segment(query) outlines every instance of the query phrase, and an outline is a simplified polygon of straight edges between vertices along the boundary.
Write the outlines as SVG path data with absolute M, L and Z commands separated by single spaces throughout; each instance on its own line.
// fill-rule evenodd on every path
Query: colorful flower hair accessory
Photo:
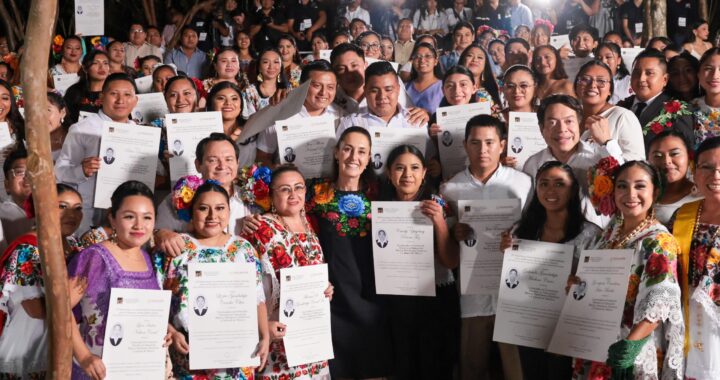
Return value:
M 612 157 L 606 157 L 599 160 L 597 164 L 588 170 L 588 179 L 590 200 L 596 211 L 603 215 L 609 216 L 615 213 L 616 208 L 614 200 L 614 183 L 613 179 L 617 170 L 620 166 L 617 160 Z
M 94 50 L 106 50 L 105 47 L 111 42 L 109 38 L 105 36 L 94 36 L 90 41 L 91 44 Z
M 674 120 L 683 115 L 690 115 L 692 114 L 687 103 L 683 101 L 673 100 L 663 103 L 663 108 L 659 115 L 643 126 L 643 134 L 647 135 L 650 130 L 655 134 L 659 134 L 665 130 L 672 128 Z
M 189 222 L 191 218 L 190 206 L 196 191 L 204 182 L 202 179 L 194 175 L 188 175 L 180 178 L 176 183 L 173 189 L 172 196 L 172 204 L 176 210 L 178 218 L 186 222 Z
M 254 165 L 243 168 L 238 178 L 238 183 L 240 187 L 240 197 L 242 201 L 250 207 L 258 210 L 262 212 L 266 212 L 270 210 L 270 195 L 269 188 L 272 176 L 272 171 L 266 166 L 258 165 Z
M 554 29 L 554 25 L 548 20 L 542 19 L 537 19 L 539 20 L 535 20 L 534 26 L 538 26 L 543 25 L 548 29 L 551 35 L 552 35 Z
M 57 61 L 61 58 L 62 54 L 62 47 L 64 42 L 64 38 L 60 35 L 58 34 L 53 38 L 51 48 L 53 59 Z
M 487 25 L 483 25 L 479 27 L 478 28 L 476 32 L 478 36 L 479 35 L 488 31 L 492 32 L 495 37 L 498 37 L 498 32 L 491 27 Z

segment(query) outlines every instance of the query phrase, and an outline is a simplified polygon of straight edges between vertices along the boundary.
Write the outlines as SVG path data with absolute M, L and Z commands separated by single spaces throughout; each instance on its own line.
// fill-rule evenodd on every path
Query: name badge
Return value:
M 205 41 L 207 37 L 207 33 L 205 32 L 201 32 L 203 33 L 200 33 L 199 37 L 199 41 Z
M 197 23 L 196 21 L 196 26 L 199 27 L 200 27 L 204 26 L 204 22 L 202 21 L 198 21 Z
M 678 26 L 682 27 L 686 27 L 686 22 L 687 24 L 686 18 L 682 17 L 679 17 L 678 20 Z
M 312 26 L 312 20 L 310 19 L 304 19 L 300 27 L 300 31 L 304 31 L 308 29 Z
M 638 34 L 643 32 L 643 23 L 635 23 L 635 30 Z

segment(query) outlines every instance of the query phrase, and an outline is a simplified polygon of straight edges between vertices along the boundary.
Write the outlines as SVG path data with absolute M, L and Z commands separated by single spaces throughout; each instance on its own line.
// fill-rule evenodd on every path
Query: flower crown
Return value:
M 549 30 L 551 36 L 552 34 L 554 29 L 554 25 L 548 20 L 542 19 L 537 19 L 539 20 L 535 20 L 534 24 L 535 26 L 542 25 L 546 26 Z
M 272 176 L 272 172 L 269 167 L 260 165 L 252 164 L 254 165 L 242 168 L 241 172 L 237 179 L 240 187 L 239 195 L 242 201 L 250 207 L 262 212 L 267 212 L 270 208 L 270 199 L 269 188 Z
M 59 34 L 55 36 L 54 37 L 52 41 L 51 50 L 53 57 L 54 60 L 57 61 L 61 58 L 62 52 L 62 46 L 64 42 L 64 38 L 60 35 Z
M 620 165 L 616 159 L 612 157 L 605 157 L 600 160 L 592 167 L 588 171 L 588 179 L 590 200 L 596 211 L 603 215 L 607 216 L 614 215 L 616 208 L 614 200 L 614 177 L 616 172 Z
M 478 35 L 483 33 L 487 31 L 490 31 L 495 35 L 493 36 L 498 37 L 498 32 L 491 27 L 487 25 L 482 25 L 480 26 L 479 26 L 476 32 Z
M 664 103 L 662 110 L 659 115 L 646 124 L 642 129 L 644 135 L 647 135 L 650 130 L 655 134 L 659 134 L 665 130 L 672 128 L 673 121 L 679 117 L 685 115 L 691 115 L 692 113 L 689 109 L 688 105 L 685 101 L 671 100 Z
M 191 213 L 190 206 L 193 198 L 198 188 L 205 183 L 211 183 L 216 185 L 220 185 L 218 181 L 214 180 L 204 180 L 194 175 L 189 175 L 180 178 L 176 183 L 173 189 L 172 196 L 172 204 L 176 211 L 178 218 L 186 222 L 189 222 L 191 218 Z

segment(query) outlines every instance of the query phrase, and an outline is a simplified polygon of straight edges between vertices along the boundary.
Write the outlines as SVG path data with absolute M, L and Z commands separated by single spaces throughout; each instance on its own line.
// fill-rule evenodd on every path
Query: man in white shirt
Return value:
M 321 116 L 331 117 L 337 121 L 343 114 L 343 110 L 332 103 L 335 98 L 337 86 L 337 77 L 327 62 L 323 60 L 311 62 L 304 68 L 300 80 L 301 84 L 309 80 L 310 84 L 305 101 L 300 112 L 290 119 Z M 258 134 L 256 160 L 266 163 L 275 162 L 278 147 L 277 134 L 274 126 L 271 126 Z
M 163 48 L 155 46 L 147 42 L 147 32 L 142 24 L 135 23 L 130 26 L 129 35 L 129 42 L 124 43 L 126 53 L 124 65 L 131 67 L 135 67 L 135 59 L 149 55 L 154 55 L 158 57 L 162 60 L 163 54 Z
M 581 187 L 584 213 L 587 220 L 602 227 L 609 222 L 608 218 L 603 218 L 596 213 L 589 200 L 588 195 L 587 171 L 602 158 L 610 156 L 614 157 L 620 164 L 624 163 L 622 152 L 617 140 L 611 139 L 609 128 L 599 128 L 593 131 L 591 141 L 581 141 L 579 121 L 582 120 L 582 106 L 576 98 L 566 95 L 552 95 L 543 100 L 537 113 L 541 132 L 548 147 L 530 157 L 524 165 L 523 171 L 534 178 L 539 168 L 547 161 L 559 161 L 571 167 Z
M 56 181 L 75 186 L 83 198 L 83 220 L 77 231 L 81 234 L 88 230 L 91 225 L 100 225 L 104 222 L 103 218 L 104 210 L 93 208 L 96 174 L 100 167 L 101 158 L 98 156 L 104 121 L 113 122 L 135 124 L 128 118 L 138 101 L 136 83 L 125 73 L 114 73 L 107 77 L 103 85 L 100 97 L 102 108 L 97 114 L 93 114 L 71 126 L 55 165 Z
M 466 0 L 454 0 L 453 6 L 446 9 L 445 11 L 447 18 L 448 28 L 453 29 L 457 23 L 462 22 L 472 22 L 473 18 L 473 14 L 472 9 L 466 6 Z
M 369 12 L 365 9 L 361 7 L 362 0 L 352 0 L 346 8 L 344 15 L 345 18 L 350 21 L 357 19 L 363 20 L 369 26 L 371 22 Z
M 532 181 L 529 176 L 517 170 L 500 164 L 500 157 L 506 145 L 503 122 L 491 115 L 478 115 L 469 120 L 466 126 L 464 145 L 470 164 L 465 170 L 457 174 L 441 186 L 440 192 L 449 202 L 451 208 L 457 213 L 457 200 L 519 199 L 523 208 L 532 193 Z M 519 354 L 516 346 L 502 343 L 497 343 L 503 365 L 490 365 L 490 356 L 497 301 L 497 295 L 461 295 L 461 336 L 460 379 L 496 378 L 503 377 L 508 380 L 522 379 Z M 474 239 L 469 225 L 458 223 L 453 228 L 454 239 L 459 242 Z M 503 373 L 488 373 L 491 368 L 502 369 Z M 493 254 L 503 255 L 499 250 Z
M 239 235 L 241 231 L 241 219 L 250 214 L 249 210 L 240 198 L 239 189 L 234 184 L 238 169 L 239 148 L 229 137 L 222 133 L 213 133 L 199 142 L 195 150 L 196 155 L 195 166 L 204 181 L 210 179 L 218 181 L 223 188 L 227 191 L 230 197 L 230 217 L 228 221 L 228 229 L 230 233 Z M 172 203 L 172 194 L 169 194 L 158 207 L 158 212 L 156 224 L 155 242 L 163 252 L 174 257 L 180 253 L 184 244 L 178 233 L 187 231 L 188 224 L 179 218 L 176 210 Z

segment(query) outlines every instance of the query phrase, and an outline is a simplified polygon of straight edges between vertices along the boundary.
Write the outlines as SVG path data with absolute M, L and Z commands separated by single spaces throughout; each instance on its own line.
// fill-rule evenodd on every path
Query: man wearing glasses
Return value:
M 31 194 L 31 188 L 26 178 L 26 169 L 27 153 L 24 147 L 20 147 L 10 152 L 5 161 L 3 167 L 5 189 L 10 198 L 0 204 L 0 220 L 2 223 L 2 229 L 0 232 L 0 249 L 4 249 L 7 243 L 13 242 L 17 238 L 30 231 L 34 224 L 34 218 L 28 218 L 24 210 L 23 205 L 26 200 Z
M 130 27 L 128 38 L 128 42 L 124 43 L 126 53 L 124 65 L 131 67 L 135 67 L 135 60 L 139 57 L 143 57 L 149 55 L 154 55 L 162 59 L 162 49 L 147 42 L 147 33 L 144 26 L 138 23 L 134 23 Z

